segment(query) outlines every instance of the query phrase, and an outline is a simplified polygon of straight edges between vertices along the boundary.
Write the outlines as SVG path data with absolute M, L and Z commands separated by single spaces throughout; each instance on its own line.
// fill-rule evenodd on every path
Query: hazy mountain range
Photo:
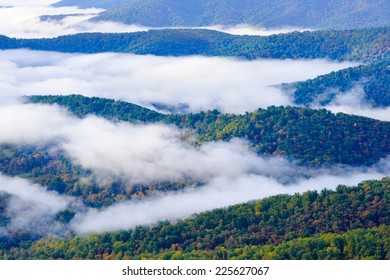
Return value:
M 63 0 L 56 5 L 75 5 L 83 7 L 93 7 L 110 8 L 94 19 L 96 21 L 112 21 L 130 24 L 137 24 L 147 26 L 201 26 L 246 24 L 270 28 L 277 28 L 291 26 L 305 28 L 314 28 L 325 29 L 330 28 L 343 29 L 385 26 L 390 23 L 388 12 L 390 8 L 390 2 L 385 0 L 355 0 L 337 1 L 319 0 L 313 1 L 297 0 L 218 0 L 129 0 L 104 1 L 100 0 L 90 1 L 83 1 Z

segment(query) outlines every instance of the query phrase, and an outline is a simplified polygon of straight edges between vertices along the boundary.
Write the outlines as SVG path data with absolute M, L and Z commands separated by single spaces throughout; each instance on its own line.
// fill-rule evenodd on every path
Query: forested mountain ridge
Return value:
M 178 29 L 152 30 L 146 32 L 124 33 L 115 34 L 111 33 L 86 33 L 56 37 L 51 39 L 17 39 L 0 36 L 0 49 L 7 49 L 26 48 L 34 50 L 87 53 L 112 52 L 121 52 L 139 54 L 150 54 L 162 56 L 177 56 L 194 55 L 217 56 L 232 56 L 253 59 L 265 58 L 274 59 L 307 59 L 324 58 L 336 60 L 382 61 L 390 58 L 390 50 L 388 46 L 390 38 L 390 27 L 358 30 L 297 32 L 267 36 L 238 36 L 210 30 Z
M 390 155 L 390 123 L 344 114 L 333 114 L 328 111 L 289 107 L 273 107 L 242 115 L 222 114 L 215 110 L 196 114 L 178 115 L 166 115 L 130 103 L 99 98 L 89 98 L 78 95 L 71 96 L 37 96 L 29 97 L 29 102 L 52 104 L 58 104 L 65 107 L 77 116 L 82 118 L 92 114 L 115 121 L 131 122 L 135 124 L 158 123 L 173 125 L 190 130 L 198 134 L 196 141 L 200 146 L 209 141 L 227 141 L 234 137 L 247 139 L 258 153 L 263 156 L 282 156 L 287 157 L 305 166 L 320 167 L 344 164 L 351 166 L 371 165 Z M 91 170 L 87 170 L 76 164 L 63 152 L 57 148 L 57 153 L 53 154 L 51 146 L 21 146 L 2 144 L 0 148 L 0 170 L 3 174 L 22 177 L 44 186 L 61 194 L 80 198 L 87 207 L 98 208 L 122 201 L 150 195 L 157 191 L 162 192 L 178 190 L 195 183 L 191 178 L 179 181 L 155 182 L 151 184 L 133 184 L 124 178 L 114 177 L 101 183 Z
M 360 101 L 369 104 L 375 107 L 385 107 L 390 106 L 390 61 L 382 61 L 384 62 L 375 63 L 344 69 L 324 75 L 318 77 L 310 80 L 289 84 L 281 85 L 285 90 L 292 91 L 294 102 L 299 105 L 303 105 L 307 106 L 313 103 L 325 106 L 331 103 L 339 96 L 353 90 L 356 101 Z
M 286 156 L 307 163 L 319 165 L 337 163 L 353 165 L 372 164 L 390 154 L 390 123 L 357 116 L 342 114 L 334 114 L 326 110 L 315 110 L 306 108 L 288 107 L 271 107 L 242 115 L 222 114 L 218 110 L 182 115 L 164 115 L 124 102 L 98 98 L 89 98 L 77 95 L 69 96 L 35 96 L 27 98 L 29 102 L 55 104 L 63 106 L 80 117 L 93 114 L 113 120 L 136 122 L 161 122 L 195 130 L 198 134 L 198 142 L 224 140 L 228 140 L 234 137 L 248 139 L 260 155 Z
M 114 121 L 128 122 L 140 125 L 150 123 L 158 123 L 178 126 L 198 135 L 196 142 L 200 146 L 211 141 L 227 141 L 235 137 L 248 140 L 256 152 L 263 157 L 282 156 L 301 164 L 296 168 L 317 167 L 333 167 L 342 164 L 348 167 L 376 164 L 380 159 L 388 157 L 390 153 L 390 123 L 344 114 L 333 114 L 328 111 L 289 107 L 271 107 L 242 115 L 223 114 L 215 110 L 211 111 L 185 115 L 163 114 L 130 103 L 94 97 L 90 98 L 78 95 L 69 96 L 33 96 L 28 98 L 29 102 L 37 103 L 56 104 L 63 106 L 80 118 L 90 115 L 95 115 Z M 62 150 L 52 144 L 33 146 L 4 144 L 0 144 L 0 172 L 6 175 L 21 177 L 44 186 L 48 190 L 80 199 L 86 206 L 96 208 L 106 207 L 118 202 L 140 198 L 152 195 L 156 192 L 166 192 L 180 190 L 190 185 L 200 186 L 205 183 L 188 178 L 177 181 L 165 181 L 141 184 L 135 184 L 124 178 L 113 176 L 103 182 L 90 170 L 84 168 L 76 163 Z
M 175 26 L 195 26 L 228 25 L 247 24 L 269 28 L 282 28 L 288 26 L 307 28 L 336 29 L 375 27 L 388 25 L 390 21 L 387 12 L 390 8 L 389 2 L 384 0 L 374 1 L 366 0 L 356 1 L 352 0 L 342 1 L 335 1 L 319 0 L 310 2 L 303 0 L 244 0 L 238 1 L 232 0 L 138 0 L 134 0 L 125 5 L 113 8 L 100 14 L 95 20 L 114 21 L 129 24 L 138 24 L 146 26 L 162 27 Z
M 294 258 L 311 259 L 344 259 L 365 258 L 388 259 L 390 211 L 390 178 L 385 178 L 379 181 L 375 180 L 362 182 L 356 187 L 338 186 L 336 190 L 311 191 L 301 194 L 276 196 L 199 214 L 192 218 L 174 223 L 162 222 L 152 227 L 138 227 L 131 230 L 100 234 L 82 237 L 69 234 L 66 238 L 49 237 L 12 248 L 1 242 L 0 257 L 4 259 L 137 259 L 146 258 L 179 259 L 193 256 L 197 259 L 260 259 Z M 332 250 L 326 250 L 329 246 Z

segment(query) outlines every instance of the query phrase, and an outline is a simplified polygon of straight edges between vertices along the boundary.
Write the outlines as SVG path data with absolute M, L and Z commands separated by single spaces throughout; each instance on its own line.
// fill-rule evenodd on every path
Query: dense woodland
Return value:
M 187 252 L 172 250 L 157 254 L 150 253 L 141 255 L 143 259 L 160 259 L 183 260 L 204 260 L 214 259 L 218 260 L 222 259 L 241 260 L 258 260 L 262 259 L 269 260 L 349 260 L 353 259 L 362 260 L 366 259 L 379 260 L 386 260 L 390 259 L 389 251 L 390 251 L 390 226 L 381 226 L 377 228 L 350 230 L 343 234 L 338 234 L 334 233 L 317 235 L 313 237 L 305 238 L 299 238 L 277 244 L 273 244 L 260 246 L 245 246 L 241 248 L 233 249 L 229 249 L 221 248 L 213 250 L 195 250 Z
M 185 220 L 175 223 L 163 222 L 151 227 L 138 227 L 132 230 L 80 237 L 69 233 L 65 238 L 49 237 L 32 242 L 25 242 L 16 247 L 10 248 L 3 242 L 0 251 L 1 258 L 6 259 L 131 259 L 151 258 L 172 259 L 190 258 L 201 259 L 225 259 L 229 258 L 248 259 L 345 259 L 363 258 L 390 259 L 389 255 L 390 195 L 390 178 L 385 178 L 380 181 L 375 180 L 362 182 L 356 187 L 338 186 L 335 191 L 325 189 L 320 192 L 314 191 L 292 195 L 280 195 L 195 215 L 192 219 Z
M 304 59 L 327 58 L 333 60 L 345 60 L 378 61 L 390 58 L 389 39 L 389 27 L 377 28 L 358 30 L 298 32 L 267 36 L 239 36 L 208 30 L 191 30 L 187 29 L 165 30 L 152 30 L 145 32 L 111 34 L 105 33 L 88 33 L 64 36 L 50 39 L 17 39 L 0 36 L 0 49 L 10 49 L 25 48 L 36 50 L 89 53 L 110 52 L 124 52 L 138 54 L 150 54 L 163 56 L 203 55 L 210 56 L 231 56 L 252 59 L 266 58 L 273 59 Z
M 352 90 L 359 100 L 359 90 L 362 90 L 363 98 L 362 102 L 376 107 L 385 107 L 390 106 L 390 61 L 384 61 L 382 62 L 352 67 L 320 76 L 314 79 L 286 85 L 281 85 L 288 91 L 292 91 L 295 103 L 299 105 L 308 105 L 316 103 L 322 106 L 328 105 L 339 95 Z

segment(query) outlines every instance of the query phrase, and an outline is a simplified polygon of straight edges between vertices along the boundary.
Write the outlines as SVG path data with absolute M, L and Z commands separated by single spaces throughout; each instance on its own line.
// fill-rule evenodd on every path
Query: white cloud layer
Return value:
M 364 89 L 360 86 L 356 86 L 351 90 L 347 92 L 343 93 L 338 93 L 336 98 L 325 108 L 335 113 L 341 112 L 349 114 L 364 116 L 385 121 L 390 121 L 390 107 L 380 108 L 374 108 L 369 102 L 365 100 L 364 95 Z
M 29 104 L 24 105 L 16 105 L 0 106 L 0 143 L 9 143 L 17 145 L 39 145 L 47 143 L 57 143 L 76 163 L 100 173 L 113 174 L 117 176 L 124 176 L 136 183 L 144 183 L 170 180 L 174 181 L 190 178 L 204 182 L 217 177 L 236 178 L 246 174 L 264 175 L 286 182 L 306 176 L 319 176 L 324 170 L 311 170 L 307 168 L 298 167 L 281 158 L 275 158 L 265 159 L 258 156 L 244 140 L 233 139 L 229 142 L 210 142 L 197 147 L 186 141 L 185 131 L 171 126 L 155 124 L 147 125 L 135 125 L 127 123 L 113 123 L 107 120 L 92 116 L 83 119 L 79 119 L 70 115 L 64 110 L 56 106 Z M 334 169 L 331 174 L 338 175 Z M 389 167 L 382 162 L 381 166 Z
M 44 5 L 45 3 L 42 4 L 37 1 L 30 3 L 24 3 L 24 2 L 16 4 L 8 3 L 9 1 L 1 1 L 0 6 L 0 18 L 2 19 L 2 23 L 0 26 L 0 34 L 11 37 L 24 38 L 32 38 L 53 37 L 61 35 L 72 34 L 80 32 L 92 31 L 104 31 L 107 25 L 102 24 L 101 29 L 95 25 L 89 25 L 84 22 L 102 10 L 93 8 L 91 9 L 80 9 L 76 7 L 64 7 L 56 8 Z M 44 21 L 40 20 L 40 16 L 45 15 L 73 15 L 78 13 L 78 16 L 72 16 L 66 17 L 60 20 Z M 7 7 L 7 5 L 18 5 L 11 7 Z
M 247 35 L 264 36 L 268 36 L 276 34 L 280 34 L 289 33 L 297 31 L 301 32 L 306 31 L 313 31 L 310 29 L 305 29 L 293 27 L 286 27 L 282 29 L 268 29 L 249 25 L 245 24 L 237 24 L 239 25 L 228 26 L 216 25 L 212 26 L 200 27 L 198 28 L 202 28 L 214 30 L 235 35 Z
M 200 147 L 196 147 L 183 141 L 183 131 L 175 127 L 160 125 L 134 125 L 127 123 L 113 123 L 103 119 L 91 116 L 84 119 L 80 119 L 70 116 L 63 110 L 54 106 L 27 104 L 29 105 L 18 105 L 0 106 L 0 143 L 10 143 L 18 145 L 37 145 L 56 142 L 78 164 L 102 174 L 124 176 L 134 183 L 145 183 L 159 181 L 178 181 L 184 179 L 191 179 L 205 181 L 211 178 L 222 176 L 233 178 L 249 173 L 262 174 L 273 177 L 290 176 L 294 174 L 298 177 L 298 173 L 285 159 L 264 159 L 256 155 L 245 141 L 236 139 L 229 142 L 213 142 L 204 144 Z
M 52 214 L 65 209 L 69 201 L 55 192 L 49 192 L 45 190 L 41 185 L 33 184 L 28 181 L 24 179 L 17 178 L 13 178 L 6 176 L 0 174 L 0 191 L 4 191 L 14 195 L 25 201 L 28 201 L 41 207 L 47 212 Z
M 154 28 L 136 25 L 127 25 L 115 22 L 109 22 L 105 21 L 99 22 L 93 22 L 88 20 L 104 10 L 95 8 L 83 9 L 76 7 L 53 7 L 48 5 L 58 1 L 48 0 L 22 1 L 9 1 L 5 0 L 0 2 L 0 16 L 2 23 L 0 26 L 0 34 L 20 38 L 34 38 L 53 37 L 84 32 L 131 32 L 146 31 L 152 29 L 160 29 L 165 27 L 158 28 Z M 296 28 L 290 27 L 278 30 L 271 30 L 245 25 L 238 25 L 234 26 L 216 26 L 194 27 L 180 27 L 183 28 L 198 29 L 203 28 L 215 30 L 236 35 L 258 35 L 267 36 L 273 34 L 286 33 L 294 31 L 303 31 Z M 46 20 L 41 20 L 39 16 L 46 16 L 48 15 L 66 15 L 60 18 L 53 17 Z
M 249 112 L 272 105 L 291 105 L 288 95 L 273 86 L 285 82 L 301 81 L 347 67 L 355 64 L 347 62 L 339 63 L 322 60 L 264 60 L 248 61 L 229 58 L 209 57 L 162 57 L 107 53 L 87 55 L 77 54 L 67 54 L 22 50 L 0 51 L 0 67 L 4 70 L 0 76 L 0 93 L 19 95 L 71 94 L 78 93 L 88 96 L 95 96 L 118 99 L 150 107 L 154 104 L 163 104 L 170 107 L 176 107 L 186 103 L 190 112 L 212 109 L 218 109 L 224 112 L 239 113 Z
M 271 178 L 257 175 L 244 175 L 232 180 L 225 177 L 216 178 L 202 188 L 191 189 L 162 196 L 139 202 L 134 202 L 120 203 L 103 210 L 90 210 L 87 214 L 79 215 L 74 222 L 72 226 L 75 231 L 81 234 L 87 234 L 126 229 L 132 228 L 141 225 L 151 225 L 161 221 L 168 220 L 172 221 L 191 217 L 194 213 L 198 213 L 266 197 L 278 194 L 292 194 L 309 190 L 320 190 L 324 188 L 333 189 L 339 184 L 354 185 L 363 180 L 370 179 L 380 179 L 385 175 L 374 171 L 368 172 L 362 172 L 354 171 L 338 176 L 328 174 L 301 181 L 295 184 L 286 186 Z
M 46 191 L 41 185 L 33 184 L 26 180 L 18 178 L 13 178 L 6 176 L 0 174 L 0 191 L 12 194 L 11 198 L 6 209 L 6 214 L 10 219 L 9 223 L 4 227 L 0 227 L 0 236 L 6 235 L 24 230 L 41 235 L 48 232 L 58 233 L 64 229 L 55 220 L 55 215 L 60 211 L 65 210 L 71 200 L 70 198 L 66 198 L 55 192 Z

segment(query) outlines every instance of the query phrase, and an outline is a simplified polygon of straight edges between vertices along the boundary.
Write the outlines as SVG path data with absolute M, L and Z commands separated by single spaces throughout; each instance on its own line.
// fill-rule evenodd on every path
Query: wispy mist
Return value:
M 305 29 L 294 27 L 287 27 L 280 29 L 270 29 L 253 26 L 245 24 L 240 24 L 238 25 L 226 26 L 220 25 L 201 27 L 202 28 L 214 30 L 235 35 L 249 35 L 264 36 L 268 36 L 276 34 L 282 34 L 294 32 L 312 31 L 314 30 L 309 29 Z
M 357 86 L 349 91 L 342 93 L 338 92 L 335 99 L 328 105 L 327 104 L 326 109 L 336 113 L 341 112 L 349 114 L 353 114 L 368 117 L 385 121 L 390 121 L 390 107 L 376 108 L 373 107 L 368 100 L 365 99 L 364 90 L 361 86 Z
M 46 191 L 41 185 L 33 184 L 26 180 L 18 178 L 12 178 L 0 174 L 0 191 L 3 191 L 12 195 L 7 207 L 5 213 L 10 219 L 9 223 L 4 227 L 0 227 L 0 236 L 8 235 L 20 231 L 28 232 L 40 235 L 44 235 L 50 232 L 53 233 L 60 233 L 64 231 L 64 227 L 55 221 L 55 215 L 60 211 L 65 210 L 71 199 L 60 196 L 58 193 Z
M 0 34 L 12 37 L 23 38 L 32 38 L 53 37 L 61 35 L 78 33 L 79 32 L 87 31 L 87 28 L 83 27 L 83 22 L 92 17 L 102 10 L 93 8 L 94 9 L 79 9 L 76 7 L 63 7 L 57 8 L 46 6 L 56 1 L 0 1 L 0 18 L 2 19 L 2 23 L 0 26 Z M 39 16 L 46 15 L 73 15 L 75 14 L 79 14 L 79 16 L 72 16 L 66 17 L 60 20 L 46 21 L 41 20 Z M 93 31 L 94 26 L 91 24 L 91 31 Z
M 145 183 L 169 180 L 174 181 L 191 178 L 202 183 L 201 187 L 188 186 L 183 191 L 159 194 L 138 202 L 120 203 L 99 211 L 90 209 L 86 214 L 79 213 L 73 221 L 72 228 L 80 233 L 86 234 L 111 230 L 126 229 L 139 225 L 153 224 L 161 220 L 172 220 L 189 217 L 196 213 L 281 193 L 292 193 L 325 188 L 334 188 L 340 184 L 353 185 L 365 179 L 378 179 L 390 173 L 390 158 L 383 159 L 372 167 L 360 167 L 334 166 L 330 168 L 313 168 L 299 166 L 283 158 L 263 158 L 258 156 L 245 141 L 237 140 L 204 144 L 199 148 L 184 140 L 186 132 L 174 127 L 162 125 L 135 125 L 127 123 L 115 123 L 93 116 L 82 119 L 75 118 L 56 106 L 28 104 L 0 106 L 0 143 L 27 144 L 57 143 L 58 147 L 64 150 L 73 161 L 100 174 L 121 176 L 135 183 Z M 66 205 L 66 199 L 61 203 L 56 201 L 57 196 L 46 198 L 47 193 L 34 193 L 26 187 L 17 193 L 11 184 L 0 189 L 16 194 L 20 194 L 21 199 L 27 199 L 30 195 L 37 201 L 47 201 L 43 205 L 47 213 L 53 213 Z M 12 213 L 17 213 L 23 210 L 17 202 Z M 53 200 L 57 208 L 50 210 Z
M 289 185 L 284 185 L 272 178 L 256 175 L 245 174 L 240 177 L 233 179 L 229 179 L 225 177 L 214 178 L 210 183 L 201 188 L 190 188 L 183 191 L 171 194 L 166 194 L 159 197 L 154 197 L 141 202 L 120 203 L 103 210 L 90 210 L 88 214 L 79 215 L 74 222 L 72 226 L 74 230 L 81 234 L 87 234 L 133 228 L 140 225 L 152 225 L 160 221 L 168 220 L 173 221 L 180 219 L 189 218 L 193 214 L 240 203 L 273 195 L 280 194 L 292 194 L 309 190 L 320 190 L 324 188 L 333 189 L 339 184 L 354 185 L 363 180 L 370 179 L 379 179 L 385 176 L 386 173 L 380 173 L 374 170 L 364 172 L 356 170 L 350 170 L 342 175 L 323 174 L 309 179 L 302 179 L 297 183 Z
M 0 28 L 0 34 L 20 38 L 34 38 L 53 37 L 84 32 L 132 32 L 145 31 L 153 29 L 173 28 L 171 27 L 150 27 L 135 25 L 128 25 L 115 22 L 100 21 L 102 22 L 88 21 L 104 9 L 95 8 L 83 9 L 76 7 L 53 7 L 49 5 L 59 1 L 51 0 L 20 0 L 16 1 L 0 0 L 0 17 L 2 21 Z M 252 26 L 245 24 L 240 25 L 228 26 L 175 27 L 178 28 L 203 29 L 210 29 L 232 34 L 237 35 L 259 35 L 266 36 L 274 34 L 287 33 L 294 31 L 305 31 L 298 28 L 291 27 L 287 27 L 283 29 L 271 30 Z M 41 16 L 50 16 L 42 20 Z M 61 17 L 54 17 L 59 14 Z
M 39 105 L 27 104 L 29 105 L 13 105 L 0 107 L 0 143 L 8 143 L 16 145 L 41 145 L 47 143 L 57 143 L 58 147 L 64 150 L 75 163 L 102 174 L 122 176 L 135 183 L 146 183 L 158 181 L 179 181 L 185 179 L 207 181 L 211 178 L 222 176 L 233 178 L 247 173 L 260 174 L 281 178 L 279 174 L 299 176 L 299 172 L 288 164 L 287 160 L 279 158 L 269 159 L 263 159 L 254 152 L 249 144 L 242 140 L 234 139 L 229 142 L 216 142 L 206 143 L 198 147 L 185 140 L 186 131 L 172 126 L 160 125 L 134 125 L 127 123 L 115 123 L 93 116 L 81 119 L 70 116 L 67 112 L 55 106 Z
M 136 25 L 128 25 L 115 22 L 101 21 L 103 22 L 88 21 L 104 9 L 95 8 L 83 9 L 76 7 L 56 7 L 48 6 L 57 1 L 41 0 L 34 1 L 0 1 L 0 18 L 2 18 L 2 23 L 0 27 L 0 34 L 20 38 L 36 38 L 53 37 L 84 32 L 132 32 L 145 31 L 153 29 L 162 29 L 167 27 L 154 28 Z M 258 35 L 267 36 L 273 34 L 286 33 L 294 31 L 304 31 L 296 28 L 288 27 L 284 29 L 272 30 L 254 27 L 249 25 L 237 25 L 235 26 L 214 26 L 192 27 L 182 27 L 180 28 L 203 29 L 210 29 L 232 34 L 237 35 Z M 54 17 L 59 14 L 61 17 Z M 45 15 L 45 19 L 40 17 Z
M 176 107 L 183 104 L 187 104 L 189 112 L 212 109 L 218 109 L 224 112 L 240 113 L 249 112 L 272 105 L 288 105 L 292 104 L 287 94 L 273 86 L 285 82 L 301 81 L 347 67 L 355 64 L 349 62 L 339 63 L 322 60 L 262 60 L 250 61 L 227 58 L 211 57 L 161 57 L 106 53 L 102 54 L 86 55 L 77 54 L 73 55 L 48 52 L 41 52 L 22 50 L 0 51 L 0 65 L 6 74 L 0 77 L 0 89 L 5 89 L 1 92 L 13 92 L 19 95 L 40 94 L 69 94 L 80 93 L 87 96 L 95 96 L 119 99 L 145 106 L 150 107 L 154 104 L 162 104 L 168 107 Z

